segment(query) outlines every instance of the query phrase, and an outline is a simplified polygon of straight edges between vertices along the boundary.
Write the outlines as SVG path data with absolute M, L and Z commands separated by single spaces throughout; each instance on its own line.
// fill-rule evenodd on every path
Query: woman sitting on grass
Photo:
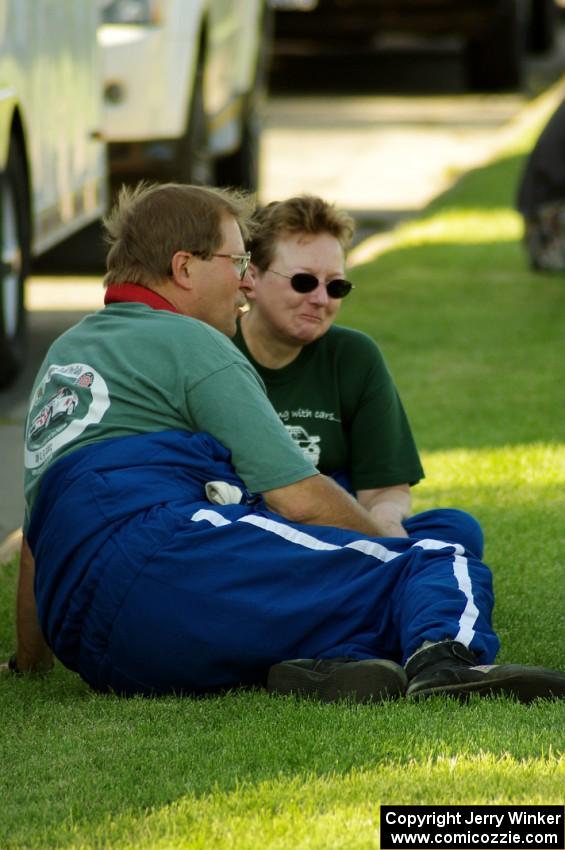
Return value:
M 234 341 L 255 367 L 265 383 L 270 400 L 289 433 L 322 473 L 333 476 L 368 510 L 384 537 L 431 537 L 445 540 L 447 516 L 452 527 L 454 516 L 462 529 L 458 541 L 481 558 L 483 547 L 482 533 L 477 521 L 463 511 L 435 510 L 411 516 L 411 488 L 424 474 L 406 413 L 380 350 L 373 340 L 362 332 L 333 324 L 342 302 L 354 288 L 345 278 L 345 252 L 353 239 L 354 219 L 318 197 L 305 195 L 270 204 L 256 214 L 256 228 L 250 246 L 255 289 L 247 294 L 251 308 L 241 319 Z

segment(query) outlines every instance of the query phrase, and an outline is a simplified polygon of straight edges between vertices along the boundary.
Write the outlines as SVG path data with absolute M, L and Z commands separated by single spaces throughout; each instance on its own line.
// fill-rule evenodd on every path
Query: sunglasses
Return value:
M 293 275 L 288 275 L 269 269 L 272 273 L 290 280 L 292 288 L 297 292 L 303 294 L 314 291 L 318 287 L 321 282 L 315 275 L 308 273 L 297 273 Z M 326 284 L 326 288 L 328 296 L 334 299 L 341 299 L 348 295 L 354 287 L 349 281 L 341 279 L 335 279 L 330 281 Z

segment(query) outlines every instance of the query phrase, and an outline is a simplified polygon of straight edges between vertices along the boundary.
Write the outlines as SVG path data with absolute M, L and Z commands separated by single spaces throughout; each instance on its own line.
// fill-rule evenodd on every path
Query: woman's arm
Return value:
M 393 537 L 406 537 L 407 533 L 402 525 L 402 520 L 408 517 L 411 512 L 411 496 L 409 483 L 388 487 L 363 490 L 357 491 L 356 495 L 359 502 L 368 512 L 379 529 L 380 536 Z

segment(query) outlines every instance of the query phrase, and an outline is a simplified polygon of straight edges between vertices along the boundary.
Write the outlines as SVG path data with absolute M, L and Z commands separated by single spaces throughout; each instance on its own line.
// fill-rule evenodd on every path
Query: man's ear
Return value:
M 177 251 L 173 256 L 171 262 L 171 278 L 176 284 L 184 289 L 192 289 L 192 283 L 190 273 L 190 266 L 193 259 L 193 255 L 185 251 Z

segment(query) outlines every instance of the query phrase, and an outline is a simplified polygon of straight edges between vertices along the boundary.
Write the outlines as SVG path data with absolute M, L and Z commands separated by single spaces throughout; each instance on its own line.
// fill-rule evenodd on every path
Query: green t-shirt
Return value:
M 354 490 L 379 488 L 405 483 L 416 483 L 424 474 L 406 414 L 381 352 L 373 340 L 363 332 L 333 325 L 324 336 L 304 347 L 292 363 L 280 369 L 268 369 L 257 363 L 248 350 L 239 327 L 234 342 L 251 362 L 265 383 L 270 400 L 291 436 L 322 473 L 330 475 L 342 472 L 347 474 Z
M 41 477 L 52 462 L 81 447 L 111 438 L 178 429 L 210 433 L 231 452 L 233 465 L 250 492 L 263 492 L 310 477 L 318 472 L 289 437 L 268 400 L 262 382 L 252 367 L 227 337 L 201 321 L 137 303 L 113 304 L 83 320 L 53 343 L 39 371 L 32 392 L 25 433 L 25 487 L 28 512 L 32 505 Z

